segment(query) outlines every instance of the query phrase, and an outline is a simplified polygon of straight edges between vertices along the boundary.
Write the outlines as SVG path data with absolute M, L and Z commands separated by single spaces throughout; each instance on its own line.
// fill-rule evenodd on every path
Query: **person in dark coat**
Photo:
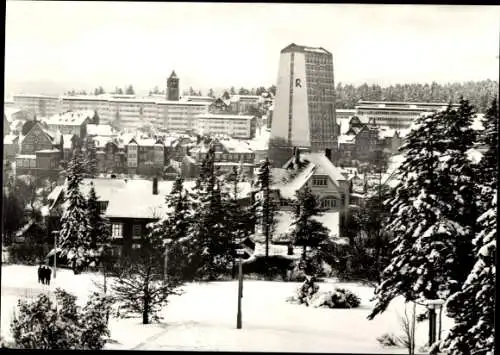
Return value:
M 38 270 L 38 282 L 43 284 L 44 283 L 44 279 L 43 275 L 44 276 L 43 266 L 44 265 L 40 264 Z
M 46 285 L 50 285 L 51 275 L 51 271 L 50 267 L 46 266 L 45 267 L 45 283 Z

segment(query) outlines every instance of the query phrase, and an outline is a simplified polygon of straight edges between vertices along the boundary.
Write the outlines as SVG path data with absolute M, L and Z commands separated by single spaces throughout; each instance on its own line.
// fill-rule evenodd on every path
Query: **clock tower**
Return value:
M 173 70 L 170 76 L 167 80 L 167 100 L 176 101 L 180 100 L 179 99 L 179 79 L 176 74 Z

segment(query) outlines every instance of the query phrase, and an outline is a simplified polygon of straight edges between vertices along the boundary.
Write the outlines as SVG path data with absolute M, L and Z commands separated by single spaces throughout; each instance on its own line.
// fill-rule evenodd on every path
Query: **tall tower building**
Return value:
M 167 100 L 178 101 L 179 99 L 179 79 L 176 74 L 173 70 L 170 76 L 167 80 Z
M 293 146 L 313 151 L 335 151 L 337 146 L 337 129 L 335 111 L 335 98 L 332 54 L 321 47 L 317 48 L 297 45 L 293 43 L 281 50 L 276 93 L 271 132 L 271 138 L 283 138 Z

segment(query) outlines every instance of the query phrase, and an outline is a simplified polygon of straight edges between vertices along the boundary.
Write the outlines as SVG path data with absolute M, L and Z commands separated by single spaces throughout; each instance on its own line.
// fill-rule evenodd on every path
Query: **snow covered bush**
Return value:
M 336 288 L 332 291 L 323 292 L 319 292 L 319 286 L 313 280 L 309 278 L 298 288 L 295 296 L 290 297 L 287 301 L 292 303 L 301 304 L 317 308 L 355 308 L 359 306 L 361 302 L 361 299 L 351 291 L 343 288 Z
M 103 348 L 109 333 L 105 314 L 109 311 L 110 305 L 109 299 L 96 293 L 91 295 L 86 305 L 81 309 L 75 303 L 76 297 L 58 288 L 55 292 L 56 299 L 55 303 L 45 294 L 41 294 L 32 302 L 20 300 L 18 304 L 18 311 L 10 325 L 14 340 L 14 347 L 25 349 L 41 349 L 46 350 L 50 349 L 67 350 L 99 350 Z
M 361 302 L 360 298 L 350 290 L 342 288 L 335 288 L 334 292 L 332 292 L 332 296 L 333 308 L 355 308 L 359 306 Z
M 35 240 L 30 241 L 32 240 L 21 243 L 14 243 L 7 247 L 8 252 L 10 257 L 10 262 L 17 264 L 34 265 L 44 260 L 49 250 L 49 246 L 45 243 L 41 243 Z
M 382 346 L 387 347 L 402 347 L 403 345 L 403 340 L 398 336 L 392 333 L 385 333 L 378 337 L 377 336 L 377 340 Z

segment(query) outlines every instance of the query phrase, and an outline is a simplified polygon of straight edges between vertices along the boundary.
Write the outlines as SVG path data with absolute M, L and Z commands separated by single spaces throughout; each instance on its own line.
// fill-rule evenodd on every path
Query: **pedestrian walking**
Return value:
M 38 271 L 38 282 L 43 284 L 44 283 L 43 276 L 44 272 L 43 270 L 43 266 L 41 262 L 39 266 L 39 267 L 37 271 Z
M 46 270 L 46 285 L 50 285 L 51 275 L 51 268 L 47 266 L 45 266 Z

